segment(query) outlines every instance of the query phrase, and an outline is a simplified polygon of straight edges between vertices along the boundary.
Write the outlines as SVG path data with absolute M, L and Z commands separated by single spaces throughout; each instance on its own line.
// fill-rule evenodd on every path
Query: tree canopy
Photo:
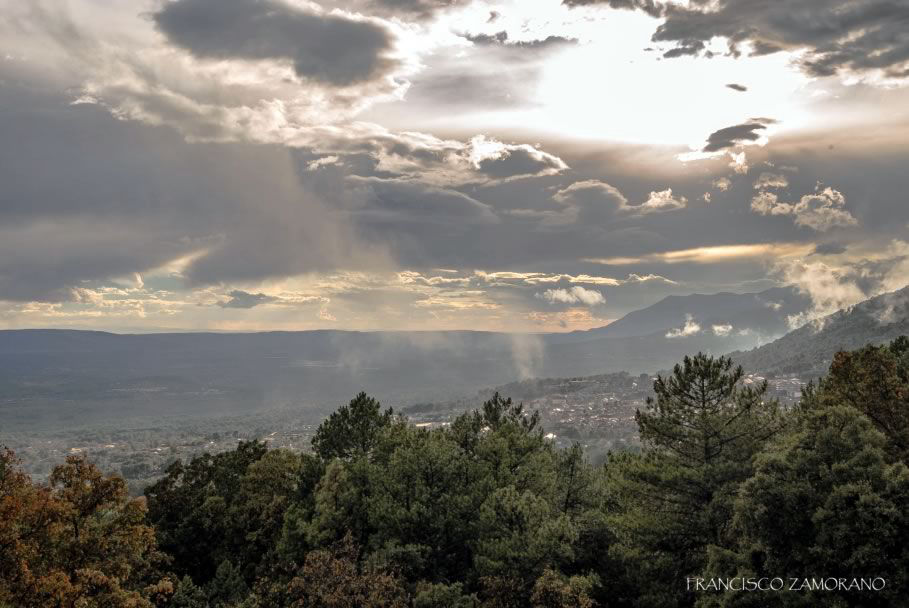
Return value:
M 174 462 L 140 499 L 129 499 L 122 478 L 104 474 L 82 457 L 69 457 L 43 485 L 24 475 L 11 451 L 0 451 L 0 607 L 197 608 L 545 608 L 741 606 L 892 606 L 907 598 L 905 575 L 909 570 L 909 472 L 906 461 L 909 432 L 909 339 L 836 355 L 827 377 L 806 389 L 797 407 L 785 409 L 767 395 L 767 383 L 750 383 L 728 358 L 697 354 L 654 381 L 653 396 L 636 415 L 641 449 L 611 453 L 604 466 L 591 465 L 581 444 L 559 449 L 545 436 L 538 414 L 500 395 L 436 428 L 418 428 L 363 392 L 326 419 L 316 431 L 311 454 L 269 448 L 260 441 L 241 442 L 231 451 Z M 691 588 L 692 579 L 754 579 L 773 577 L 876 577 L 887 582 L 883 589 L 751 593 Z

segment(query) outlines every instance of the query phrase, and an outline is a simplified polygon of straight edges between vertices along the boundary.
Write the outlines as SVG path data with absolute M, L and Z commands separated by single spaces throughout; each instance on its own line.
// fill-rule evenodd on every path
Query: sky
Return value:
M 597 327 L 672 294 L 750 292 L 791 284 L 811 297 L 818 316 L 907 284 L 909 274 L 909 0 L 324 0 L 0 0 L 0 328 L 52 327 L 129 331 L 385 330 L 468 329 L 520 332 L 567 331 Z

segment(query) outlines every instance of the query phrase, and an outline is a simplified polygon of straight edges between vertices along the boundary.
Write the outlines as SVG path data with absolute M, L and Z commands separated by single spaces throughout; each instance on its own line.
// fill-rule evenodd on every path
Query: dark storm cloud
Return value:
M 767 3 L 750 0 L 727 0 L 717 7 L 692 5 L 687 7 L 671 4 L 664 5 L 663 15 L 666 21 L 658 27 L 653 37 L 654 41 L 676 43 L 681 54 L 698 54 L 707 42 L 717 36 L 727 38 L 730 53 L 739 54 L 743 43 L 751 43 L 753 54 L 762 55 L 785 49 L 807 48 L 808 52 L 802 61 L 803 68 L 812 75 L 821 76 L 831 75 L 844 68 L 859 71 L 881 69 L 894 75 L 905 75 L 906 63 L 909 59 L 909 3 L 891 0 L 800 0 L 792 2 Z
M 202 58 L 262 60 L 290 60 L 298 76 L 337 86 L 344 86 L 374 79 L 390 72 L 397 63 L 387 56 L 394 46 L 393 36 L 387 29 L 373 22 L 359 21 L 334 14 L 319 14 L 296 8 L 278 1 L 258 0 L 173 0 L 152 16 L 158 28 L 175 44 Z
M 258 292 L 247 283 L 314 272 L 411 268 L 510 269 L 597 275 L 605 268 L 583 259 L 636 258 L 621 274 L 663 274 L 683 284 L 705 273 L 703 265 L 676 262 L 668 269 L 651 255 L 656 252 L 741 243 L 801 242 L 812 248 L 816 235 L 780 218 L 750 213 L 751 188 L 730 188 L 719 205 L 695 202 L 715 176 L 696 171 L 675 175 L 621 160 L 638 156 L 629 148 L 597 143 L 598 157 L 585 158 L 576 143 L 546 142 L 546 149 L 565 157 L 573 168 L 564 172 L 521 179 L 426 183 L 429 169 L 443 177 L 463 166 L 448 161 L 471 157 L 464 143 L 387 136 L 360 141 L 355 152 L 333 151 L 339 160 L 308 167 L 314 160 L 326 160 L 325 152 L 246 144 L 188 144 L 174 130 L 114 119 L 97 105 L 68 106 L 63 96 L 6 84 L 0 93 L 0 300 L 62 300 L 85 284 L 153 269 L 190 253 L 197 256 L 182 273 L 191 285 L 236 285 Z M 906 191 L 906 154 L 868 155 L 838 139 L 835 153 L 827 150 L 828 139 L 812 137 L 786 148 L 777 140 L 760 151 L 777 166 L 799 166 L 791 178 L 793 193 L 810 192 L 818 178 L 841 189 L 861 224 L 842 237 L 897 238 L 904 232 L 909 215 L 902 193 Z M 733 289 L 747 279 L 767 276 L 761 260 L 738 261 L 710 270 Z M 374 163 L 398 145 L 396 160 L 411 159 L 416 168 L 404 176 Z M 506 146 L 506 164 L 530 149 Z M 539 168 L 525 156 L 514 171 Z M 0 80 L 17 81 L 0 64 Z M 560 190 L 565 201 L 552 200 Z
M 725 84 L 726 88 L 740 92 L 744 92 L 748 90 L 749 89 L 745 86 L 740 84 L 734 83 Z
M 620 215 L 640 217 L 644 215 L 655 214 L 684 209 L 687 205 L 687 199 L 683 196 L 674 195 L 671 189 L 660 191 L 652 191 L 644 202 L 631 204 L 620 190 L 611 184 L 596 180 L 584 180 L 557 191 L 552 197 L 555 201 L 565 206 L 565 211 L 556 223 L 567 219 L 582 225 L 594 225 L 609 222 Z
M 712 56 L 705 46 L 714 38 L 721 37 L 727 40 L 729 53 L 738 57 L 746 43 L 753 55 L 767 55 L 783 50 L 808 49 L 801 62 L 803 70 L 814 76 L 830 76 L 844 69 L 860 72 L 880 69 L 889 76 L 900 78 L 909 76 L 909 4 L 902 0 L 792 0 L 785 2 L 758 2 L 754 0 L 724 0 L 718 3 L 698 1 L 687 5 L 665 2 L 656 3 L 649 0 L 563 0 L 568 5 L 600 4 L 616 8 L 639 9 L 664 20 L 651 37 L 653 41 L 675 44 L 663 54 L 668 58 L 690 55 Z
M 74 298 L 76 289 L 87 282 L 104 280 L 161 265 L 186 252 L 188 243 L 176 242 L 167 238 L 153 222 L 141 221 L 125 222 L 117 219 L 88 221 L 64 217 L 59 216 L 42 221 L 8 224 L 0 228 L 0 300 L 19 301 L 68 301 Z
M 496 223 L 500 220 L 488 205 L 458 191 L 404 180 L 352 177 L 346 180 L 350 189 L 347 193 L 350 198 L 352 216 L 356 222 L 373 225 L 384 224 L 416 224 L 427 225 L 438 224 L 459 226 Z
M 527 176 L 558 172 L 567 168 L 566 164 L 559 158 L 542 152 L 528 145 L 512 146 L 504 150 L 501 156 L 483 159 L 479 163 L 479 172 L 490 177 L 500 179 L 518 176 Z
M 816 246 L 813 252 L 813 255 L 838 255 L 844 253 L 848 250 L 847 246 L 843 244 L 834 242 L 830 242 L 828 243 L 821 243 Z
M 223 308 L 250 309 L 262 304 L 274 301 L 276 298 L 263 293 L 252 293 L 240 290 L 233 290 L 228 295 L 230 299 L 225 301 L 218 302 L 217 305 Z
M 553 197 L 555 201 L 565 206 L 565 214 L 568 220 L 587 225 L 594 225 L 612 219 L 618 211 L 628 206 L 628 200 L 618 189 L 610 184 L 594 180 L 586 180 L 581 182 L 577 182 L 556 192 Z
M 759 131 L 766 129 L 767 125 L 760 121 L 754 120 L 749 122 L 720 129 L 712 133 L 708 136 L 707 143 L 702 150 L 705 152 L 714 152 L 733 147 L 740 143 L 748 141 L 755 141 L 761 138 Z
M 355 251 L 336 218 L 303 188 L 290 150 L 273 146 L 187 144 L 176 132 L 113 119 L 105 110 L 90 105 L 68 106 L 63 99 L 32 85 L 17 87 L 10 78 L 0 90 L 0 222 L 0 300 L 61 300 L 86 283 L 150 270 L 192 253 L 199 256 L 186 273 L 194 283 L 218 283 L 237 276 L 252 280 L 329 269 Z

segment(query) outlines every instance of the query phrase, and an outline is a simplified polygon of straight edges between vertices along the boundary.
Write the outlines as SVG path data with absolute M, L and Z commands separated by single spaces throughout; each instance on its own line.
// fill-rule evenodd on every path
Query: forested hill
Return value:
M 772 375 L 793 374 L 805 377 L 816 377 L 825 373 L 835 353 L 840 350 L 852 350 L 867 344 L 882 344 L 902 335 L 909 335 L 909 286 L 900 290 L 875 297 L 816 321 L 807 324 L 766 345 L 747 351 L 733 352 L 730 356 L 748 371 Z

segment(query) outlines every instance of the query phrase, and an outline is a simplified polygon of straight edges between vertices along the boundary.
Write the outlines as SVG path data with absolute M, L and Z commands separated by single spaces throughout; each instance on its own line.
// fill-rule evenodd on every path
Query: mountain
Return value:
M 757 335 L 732 332 L 726 335 L 718 335 L 708 326 L 690 334 L 674 336 L 669 332 L 663 331 L 644 336 L 597 338 L 574 342 L 545 344 L 544 359 L 536 376 L 551 377 L 585 376 L 624 371 L 634 374 L 649 373 L 670 368 L 687 354 L 702 352 L 720 354 L 733 350 L 748 348 L 755 345 L 759 339 Z
M 705 328 L 731 326 L 730 331 L 749 333 L 767 338 L 781 336 L 789 330 L 787 317 L 806 312 L 811 306 L 811 300 L 793 287 L 771 288 L 762 292 L 739 294 L 724 292 L 713 294 L 695 294 L 683 296 L 669 296 L 653 305 L 630 313 L 604 327 L 553 336 L 553 342 L 571 342 L 605 338 L 624 338 L 662 333 L 683 326 L 688 319 Z
M 648 373 L 670 367 L 686 354 L 699 351 L 722 353 L 746 349 L 781 334 L 786 316 L 804 310 L 803 298 L 790 288 L 752 294 L 722 294 L 670 297 L 601 329 L 571 334 L 520 335 L 488 332 L 362 332 L 329 330 L 296 332 L 115 334 L 95 331 L 57 330 L 0 331 L 0 427 L 65 426 L 153 416 L 244 414 L 275 406 L 299 408 L 301 419 L 317 419 L 363 389 L 394 406 L 474 395 L 478 389 L 532 377 L 586 376 L 613 372 Z
M 806 325 L 789 333 L 775 341 L 746 352 L 735 352 L 729 355 L 750 372 L 772 375 L 795 375 L 805 378 L 822 376 L 826 372 L 835 353 L 840 350 L 853 350 L 869 343 L 878 344 L 888 342 L 901 335 L 909 335 L 909 286 L 898 291 L 880 295 Z

